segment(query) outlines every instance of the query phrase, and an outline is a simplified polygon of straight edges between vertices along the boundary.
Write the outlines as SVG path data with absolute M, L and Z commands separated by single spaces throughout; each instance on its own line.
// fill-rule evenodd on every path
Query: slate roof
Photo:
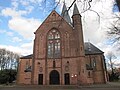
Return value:
M 32 54 L 25 56 L 19 58 L 22 59 L 32 59 L 33 55 L 34 54 Z
M 85 55 L 89 55 L 98 54 L 103 54 L 104 52 L 99 49 L 95 46 L 89 42 L 85 42 L 84 46 L 85 48 Z
M 69 24 L 71 24 L 71 20 L 69 14 L 67 10 L 67 8 L 65 4 L 66 3 L 64 3 L 61 15 Z
M 95 46 L 89 42 L 85 42 L 84 46 L 85 48 L 85 55 L 90 55 L 103 54 L 104 52 L 99 49 Z M 24 56 L 19 59 L 32 59 L 33 55 L 33 54 L 25 56 Z

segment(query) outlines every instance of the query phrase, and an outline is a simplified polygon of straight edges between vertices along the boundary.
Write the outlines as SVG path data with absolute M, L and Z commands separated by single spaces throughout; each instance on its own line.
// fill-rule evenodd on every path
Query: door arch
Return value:
M 49 79 L 50 83 L 49 81 L 50 85 L 59 85 L 60 83 L 60 76 L 58 71 L 56 70 L 52 70 L 49 75 Z

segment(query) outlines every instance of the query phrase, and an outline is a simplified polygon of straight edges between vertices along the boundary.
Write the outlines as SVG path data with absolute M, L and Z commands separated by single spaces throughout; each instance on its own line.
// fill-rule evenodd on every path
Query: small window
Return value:
M 26 68 L 25 66 L 26 70 L 29 66 L 29 61 L 26 61 Z
M 66 62 L 69 63 L 69 61 Z
M 88 75 L 88 77 L 91 77 L 91 74 L 89 70 Z
M 82 46 L 81 49 L 82 51 Z
M 53 61 L 53 68 L 57 67 L 56 66 L 55 61 Z
M 96 59 L 94 57 L 92 64 L 93 71 L 94 70 L 96 70 Z
M 69 61 L 67 61 L 66 65 L 69 66 Z
M 26 64 L 24 72 L 31 72 L 32 68 L 30 65 L 30 60 L 25 62 L 27 63 Z
M 52 16 L 56 16 L 55 12 L 54 14 L 53 12 Z

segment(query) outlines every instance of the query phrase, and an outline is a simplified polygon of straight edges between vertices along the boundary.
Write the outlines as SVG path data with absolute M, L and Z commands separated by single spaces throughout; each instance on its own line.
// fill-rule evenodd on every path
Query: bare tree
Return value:
M 116 72 L 117 67 L 115 67 L 119 65 L 120 64 L 115 64 L 116 60 L 117 57 L 115 56 L 113 52 L 108 52 L 107 57 L 108 67 L 109 65 L 111 70 L 108 70 L 109 80 L 110 81 L 112 81 L 117 80 L 115 81 L 119 80 L 119 77 L 118 79 L 119 75 L 117 71 Z
M 12 69 L 12 68 L 17 70 L 18 61 L 19 59 L 19 55 L 10 51 L 9 51 L 5 49 L 0 49 L 0 70 L 8 69 Z
M 0 69 L 3 70 L 5 66 L 5 61 L 4 63 L 5 59 L 5 49 L 0 49 Z
M 109 32 L 108 30 L 107 33 L 109 37 L 113 42 L 113 43 L 118 42 L 119 44 L 120 38 L 120 16 L 116 15 L 115 18 L 116 19 L 111 25 L 109 28 Z
M 113 73 L 114 73 L 115 63 L 114 59 L 116 59 L 116 55 L 115 57 L 114 53 L 110 52 L 108 52 L 107 56 L 107 60 L 108 68 L 109 66 L 112 72 Z

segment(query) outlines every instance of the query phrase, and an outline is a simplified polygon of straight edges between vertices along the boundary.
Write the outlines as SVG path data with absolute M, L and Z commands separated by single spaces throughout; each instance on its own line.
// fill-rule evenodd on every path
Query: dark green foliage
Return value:
M 109 81 L 118 81 L 119 79 L 119 73 L 118 72 L 114 73 L 114 72 L 111 74 L 109 74 Z
M 2 71 L 0 71 L 0 84 L 4 84 L 11 83 L 15 80 L 16 80 L 16 72 L 17 74 L 16 70 L 6 69 Z

